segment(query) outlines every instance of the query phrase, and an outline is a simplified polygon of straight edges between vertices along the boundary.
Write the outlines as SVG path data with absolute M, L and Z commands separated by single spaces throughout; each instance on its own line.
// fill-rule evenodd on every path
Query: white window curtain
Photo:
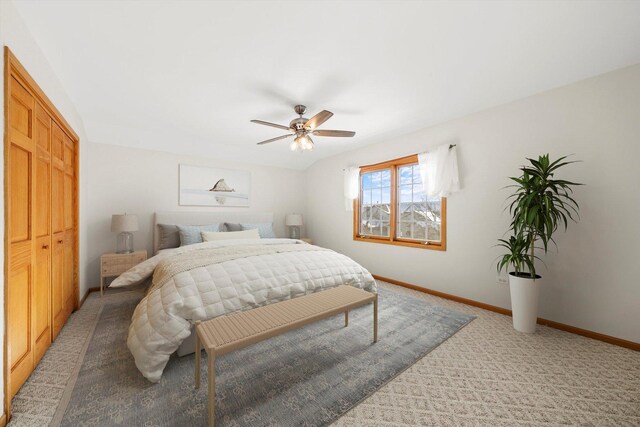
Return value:
M 458 171 L 456 146 L 450 147 L 448 143 L 437 147 L 434 150 L 418 154 L 419 168 L 424 190 L 428 198 L 441 197 L 445 197 L 460 190 L 459 175 Z
M 359 186 L 360 168 L 356 167 L 349 167 L 344 170 L 344 189 L 345 209 L 348 211 L 353 211 L 353 201 L 358 198 L 359 192 Z

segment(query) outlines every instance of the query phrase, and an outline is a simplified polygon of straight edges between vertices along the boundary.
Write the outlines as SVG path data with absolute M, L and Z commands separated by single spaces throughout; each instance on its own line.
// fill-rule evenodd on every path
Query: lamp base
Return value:
M 134 252 L 133 247 L 133 234 L 129 232 L 122 232 L 117 235 L 116 254 L 123 254 L 130 253 Z
M 300 237 L 300 228 L 297 226 L 290 226 L 291 230 L 290 237 L 292 239 L 299 239 Z

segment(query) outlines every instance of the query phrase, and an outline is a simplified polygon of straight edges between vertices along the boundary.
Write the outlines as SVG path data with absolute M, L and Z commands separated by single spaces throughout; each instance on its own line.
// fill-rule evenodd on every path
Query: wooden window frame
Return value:
M 398 184 L 397 179 L 399 167 L 418 163 L 418 154 L 370 165 L 360 167 L 359 197 L 354 200 L 353 240 L 358 241 L 402 246 L 442 251 L 446 251 L 446 197 L 441 198 L 441 241 L 418 241 L 410 239 L 397 238 L 396 233 L 397 223 L 396 219 L 397 211 Z M 390 169 L 391 173 L 391 204 L 389 232 L 389 237 L 379 236 L 365 236 L 360 234 L 360 212 L 361 176 L 363 174 L 386 169 Z

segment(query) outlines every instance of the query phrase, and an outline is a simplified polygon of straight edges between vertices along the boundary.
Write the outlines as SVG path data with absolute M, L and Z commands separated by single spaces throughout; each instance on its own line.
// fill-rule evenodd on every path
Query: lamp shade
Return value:
M 113 232 L 130 232 L 138 230 L 138 224 L 137 215 L 116 214 L 112 215 L 111 230 Z
M 287 214 L 285 220 L 285 224 L 288 226 L 301 226 L 303 223 L 301 214 Z

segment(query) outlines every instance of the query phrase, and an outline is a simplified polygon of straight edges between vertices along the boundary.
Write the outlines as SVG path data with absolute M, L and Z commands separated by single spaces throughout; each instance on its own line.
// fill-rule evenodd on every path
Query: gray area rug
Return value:
M 219 357 L 216 361 L 217 413 L 216 424 L 228 426 L 318 426 L 330 424 L 469 323 L 474 317 L 384 289 L 379 289 L 379 343 L 372 344 L 372 306 L 365 306 L 350 312 L 349 327 L 343 328 L 344 317 L 339 315 L 233 353 Z M 207 421 L 206 353 L 202 359 L 202 385 L 199 391 L 194 388 L 194 355 L 171 358 L 159 383 L 153 385 L 140 374 L 126 345 L 128 326 L 140 294 L 133 294 L 130 301 L 105 304 L 89 342 L 76 379 L 68 381 L 67 402 L 62 402 L 54 421 L 64 426 L 92 425 L 153 426 L 205 426 Z

